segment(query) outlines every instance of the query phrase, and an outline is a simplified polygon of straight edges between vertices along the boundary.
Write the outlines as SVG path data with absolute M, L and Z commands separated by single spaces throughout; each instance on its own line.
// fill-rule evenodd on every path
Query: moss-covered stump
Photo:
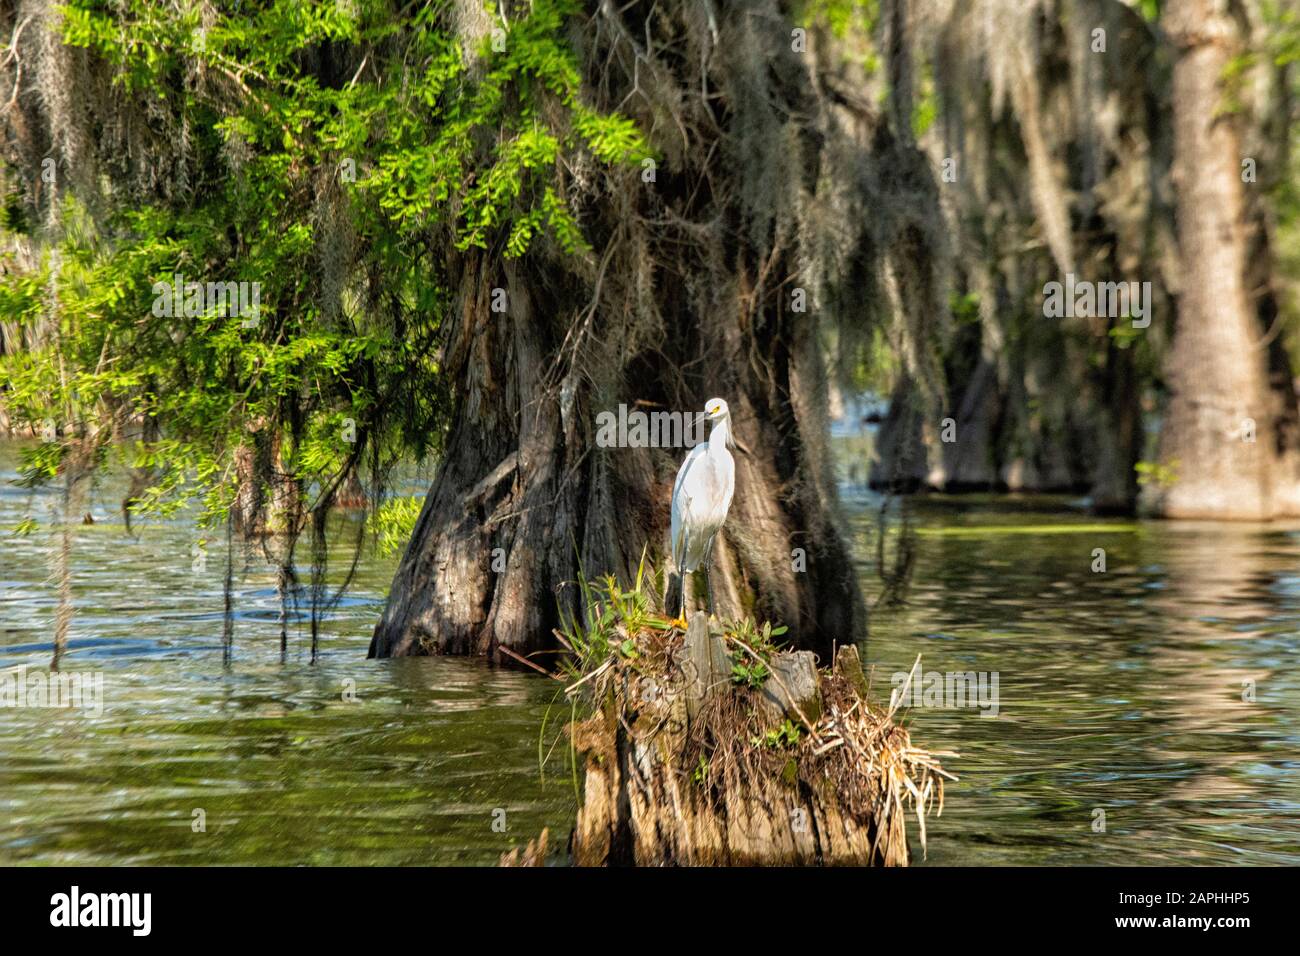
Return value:
M 569 689 L 595 700 L 598 712 L 572 729 L 575 747 L 585 759 L 585 782 L 572 843 L 574 863 L 586 865 L 908 865 L 907 815 L 914 810 L 924 847 L 926 813 L 942 807 L 944 773 L 934 755 L 912 746 L 907 731 L 868 701 L 866 683 L 855 647 L 841 647 L 832 666 L 818 669 L 811 654 L 776 651 L 769 630 L 746 625 L 726 629 L 697 612 L 687 630 L 645 628 L 625 636 L 619 651 Z

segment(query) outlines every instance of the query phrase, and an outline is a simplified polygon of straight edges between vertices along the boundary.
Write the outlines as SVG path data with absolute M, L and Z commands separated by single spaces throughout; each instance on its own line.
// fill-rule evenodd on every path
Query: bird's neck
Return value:
M 723 418 L 714 423 L 710 433 L 708 450 L 710 454 L 729 454 L 729 448 L 731 441 L 731 426 L 729 418 Z

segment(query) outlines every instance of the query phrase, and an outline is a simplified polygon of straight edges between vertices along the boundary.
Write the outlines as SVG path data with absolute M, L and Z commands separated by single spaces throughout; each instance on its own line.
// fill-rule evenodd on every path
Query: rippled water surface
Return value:
M 1000 710 L 915 708 L 907 718 L 918 744 L 960 752 L 943 816 L 929 825 L 930 864 L 1300 863 L 1300 530 L 1285 527 L 1108 521 L 1080 514 L 1061 499 L 935 498 L 891 508 L 881 553 L 878 498 L 846 495 L 864 587 L 874 607 L 867 655 L 879 694 L 921 654 L 924 672 L 997 672 Z M 65 669 L 103 672 L 103 712 L 0 708 L 0 863 L 493 864 L 502 851 L 549 826 L 562 846 L 574 813 L 574 784 L 558 754 L 539 772 L 539 755 L 560 747 L 554 681 L 450 658 L 366 661 L 364 652 L 396 559 L 364 556 L 354 586 L 323 626 L 321 660 L 313 666 L 305 623 L 291 626 L 287 662 L 280 661 L 274 574 L 257 555 L 236 555 L 234 660 L 222 664 L 224 542 L 199 547 L 187 522 L 155 523 L 128 537 L 115 513 L 122 491 L 112 480 L 94 494 L 94 525 L 77 526 L 73 558 L 76 608 Z M 48 666 L 55 604 L 49 531 L 22 537 L 9 533 L 23 515 L 46 518 L 58 495 L 14 487 L 15 448 L 0 448 L 0 669 Z M 349 547 L 339 544 L 331 566 L 345 568 Z M 1093 572 L 1097 548 L 1105 551 L 1106 571 Z M 195 810 L 203 810 L 207 832 L 194 832 Z

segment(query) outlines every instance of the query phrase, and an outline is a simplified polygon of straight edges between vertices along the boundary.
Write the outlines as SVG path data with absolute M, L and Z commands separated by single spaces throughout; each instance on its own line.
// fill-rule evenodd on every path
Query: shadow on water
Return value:
M 977 709 L 913 708 L 905 718 L 924 745 L 961 752 L 943 816 L 929 824 L 931 864 L 1300 863 L 1300 680 L 1293 666 L 1300 643 L 1300 531 L 1273 526 L 1161 524 L 1091 519 L 1062 499 L 977 497 L 894 500 L 862 495 L 849 501 L 861 578 L 872 610 L 869 658 L 878 695 L 921 654 L 924 671 L 998 672 L 999 715 L 988 719 Z M 396 559 L 364 556 L 349 594 L 320 621 L 320 660 L 313 666 L 306 600 L 291 617 L 282 665 L 275 566 L 239 554 L 234 561 L 232 660 L 222 664 L 224 539 L 207 542 L 197 563 L 194 532 L 183 520 L 138 527 L 139 538 L 127 537 L 113 510 L 121 496 L 105 486 L 89 498 L 96 523 L 74 529 L 72 618 L 64 668 L 104 674 L 103 712 L 0 708 L 0 863 L 484 864 L 549 825 L 561 846 L 574 816 L 574 788 L 559 747 L 542 778 L 538 754 L 552 749 L 562 712 L 550 709 L 558 685 L 541 677 L 450 658 L 367 661 L 364 656 Z M 22 514 L 41 516 L 57 498 L 0 483 L 0 672 L 48 666 L 58 596 L 50 578 L 55 535 L 10 536 Z M 350 536 L 340 535 L 330 568 L 348 569 Z M 0 479 L 13 477 L 13 450 L 0 445 Z M 1106 571 L 1094 572 L 1095 549 L 1105 550 Z M 1106 832 L 1093 832 L 1098 809 L 1105 814 Z

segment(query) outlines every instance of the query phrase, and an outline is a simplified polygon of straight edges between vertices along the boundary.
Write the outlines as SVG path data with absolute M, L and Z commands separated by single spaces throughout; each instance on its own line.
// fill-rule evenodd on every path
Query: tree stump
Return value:
M 657 656 L 648 649 L 637 665 L 643 671 L 649 659 L 667 662 L 660 673 L 611 675 L 596 699 L 604 700 L 597 714 L 572 728 L 576 746 L 585 758 L 585 784 L 571 846 L 577 865 L 908 865 L 904 805 L 910 801 L 921 815 L 942 792 L 942 771 L 931 755 L 911 746 L 908 734 L 865 699 L 866 682 L 855 649 L 842 649 L 833 668 L 818 669 L 812 653 L 777 652 L 768 663 L 769 675 L 760 688 L 744 686 L 732 680 L 732 662 L 742 655 L 735 641 L 699 612 L 692 616 L 686 634 L 665 638 Z
M 524 848 L 516 847 L 502 854 L 499 860 L 499 867 L 544 867 L 548 850 L 549 830 L 545 827 L 536 839 L 529 840 Z

